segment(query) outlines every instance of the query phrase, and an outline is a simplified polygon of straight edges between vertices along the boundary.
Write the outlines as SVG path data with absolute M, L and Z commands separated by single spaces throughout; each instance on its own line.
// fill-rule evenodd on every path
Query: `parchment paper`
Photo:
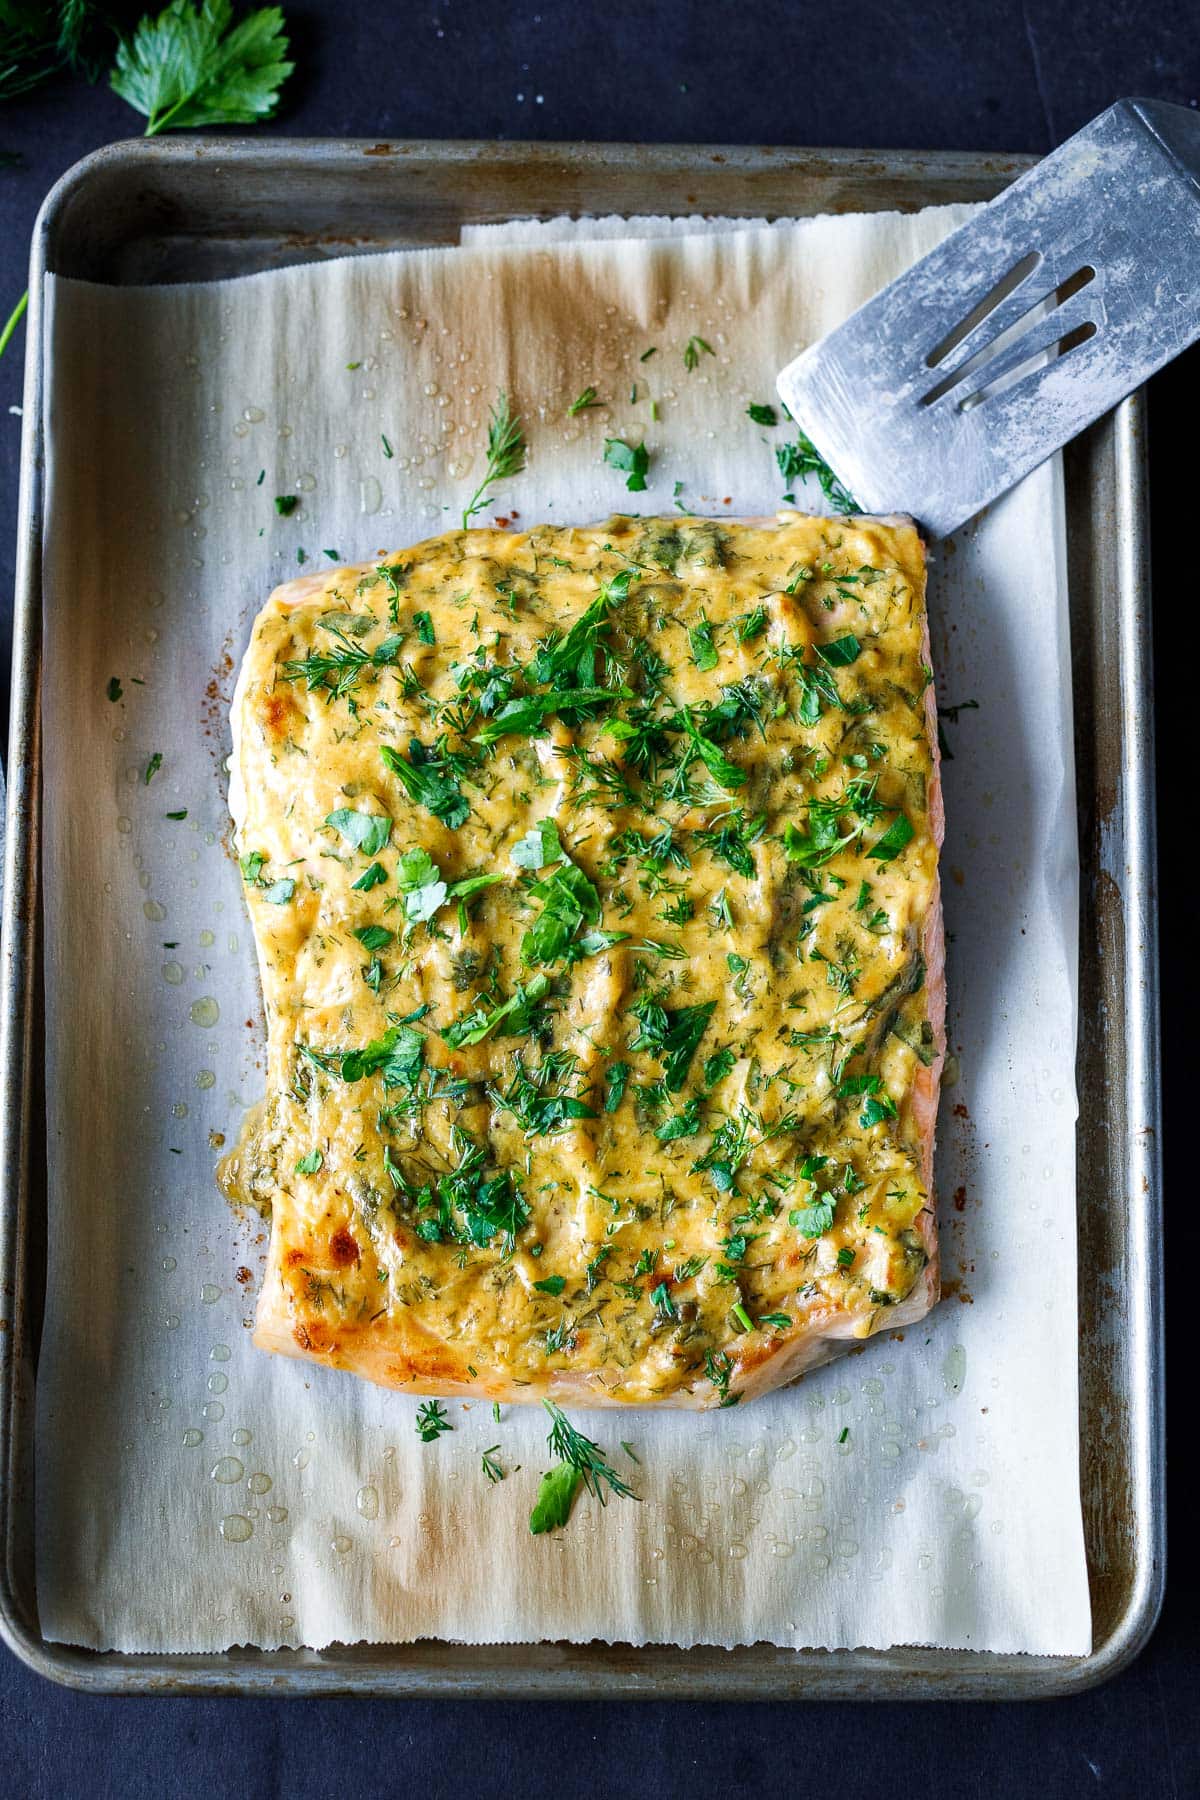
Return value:
M 262 1084 L 260 1005 L 223 802 L 228 692 L 253 614 L 273 584 L 328 550 L 355 561 L 451 526 L 479 478 L 487 405 L 504 386 L 525 417 L 531 449 L 527 473 L 496 491 L 495 511 L 524 523 L 594 519 L 626 505 L 670 513 L 674 501 L 721 516 L 773 511 L 781 492 L 768 433 L 745 417 L 748 401 L 774 401 L 774 371 L 960 220 L 949 208 L 914 218 L 876 215 L 625 242 L 505 244 L 340 261 L 192 288 L 116 290 L 50 281 L 44 787 L 51 1273 L 38 1390 L 39 1608 L 50 1638 L 143 1651 L 441 1636 L 481 1641 L 551 1638 L 881 1647 L 897 1641 L 1059 1654 L 1087 1651 L 1091 1630 L 1078 1497 L 1073 1119 L 1076 863 L 1060 474 L 1052 464 L 936 557 L 931 593 L 942 703 L 979 702 L 948 725 L 946 865 L 951 1042 L 962 1072 L 944 1098 L 939 1169 L 947 1299 L 930 1319 L 753 1406 L 701 1416 L 592 1414 L 581 1421 L 635 1477 L 642 1503 L 581 1501 L 565 1533 L 533 1540 L 525 1521 L 545 1449 L 541 1410 L 450 1404 L 453 1433 L 424 1447 L 412 1429 L 416 1401 L 251 1350 L 249 1335 L 266 1228 L 234 1218 L 214 1187 L 215 1133 L 229 1137 Z M 634 498 L 600 458 L 604 435 L 643 436 L 653 452 L 649 492 Z M 609 405 L 567 420 L 566 405 L 591 382 Z M 496 1444 L 508 1479 L 489 1486 L 479 1454 Z M 688 374 L 681 349 L 694 333 L 713 347 Z M 301 496 L 290 518 L 276 514 L 274 495 Z

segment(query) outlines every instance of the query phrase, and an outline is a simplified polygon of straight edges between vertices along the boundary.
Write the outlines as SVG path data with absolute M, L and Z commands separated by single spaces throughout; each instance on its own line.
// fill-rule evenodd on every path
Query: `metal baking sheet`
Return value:
M 1057 1658 L 898 1647 L 884 1652 L 539 1644 L 468 1646 L 444 1643 L 154 1657 L 80 1650 L 43 1640 L 34 1581 L 33 1413 L 45 1273 L 44 1035 L 41 1013 L 39 851 L 42 436 L 41 279 L 45 271 L 120 284 L 211 278 L 332 256 L 456 241 L 462 223 L 534 215 L 657 212 L 782 217 L 988 199 L 1021 173 L 1031 159 L 974 155 L 729 148 L 210 140 L 115 145 L 81 162 L 53 189 L 40 214 L 32 251 L 9 768 L 10 796 L 0 1001 L 0 1628 L 14 1652 L 43 1674 L 88 1691 L 562 1698 L 1020 1698 L 1077 1691 L 1116 1673 L 1145 1643 L 1161 1605 L 1164 1569 L 1161 1251 L 1157 973 L 1144 400 L 1136 394 L 1067 451 L 1066 482 L 1081 879 L 1079 1090 L 1090 1097 L 1077 1131 L 1082 1499 L 1094 1622 L 1094 1648 L 1087 1657 Z

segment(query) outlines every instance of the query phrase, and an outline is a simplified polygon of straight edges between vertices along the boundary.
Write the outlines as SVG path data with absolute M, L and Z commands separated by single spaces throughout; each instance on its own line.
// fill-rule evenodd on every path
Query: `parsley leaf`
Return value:
M 281 878 L 267 887 L 262 895 L 263 900 L 274 905 L 284 905 L 291 901 L 295 892 L 296 882 L 291 878 Z
M 392 747 L 385 745 L 379 750 L 384 764 L 399 780 L 410 800 L 426 809 L 453 831 L 465 823 L 470 814 L 470 807 L 453 774 L 444 773 L 442 759 L 424 754 L 419 761 L 410 761 Z M 409 751 L 420 751 L 424 748 L 414 738 Z
M 424 1039 L 411 1026 L 400 1024 L 389 1028 L 383 1035 L 360 1049 L 347 1051 L 320 1051 L 305 1045 L 297 1046 L 307 1059 L 328 1073 L 336 1073 L 346 1083 L 354 1083 L 373 1073 L 381 1073 L 385 1088 L 397 1087 L 414 1088 L 420 1075 L 424 1056 Z
M 386 847 L 390 839 L 393 821 L 388 814 L 378 815 L 343 807 L 326 816 L 325 824 L 336 829 L 345 842 L 369 856 L 375 856 Z
M 567 1525 L 574 1499 L 582 1480 L 581 1472 L 567 1463 L 560 1463 L 541 1476 L 536 1499 L 529 1518 L 529 1531 L 536 1536 Z
M 719 656 L 715 643 L 712 623 L 705 617 L 700 623 L 689 630 L 689 641 L 695 667 L 701 672 L 707 672 L 718 666 Z
M 480 1043 L 491 1034 L 503 1020 L 511 1020 L 509 1030 L 503 1035 L 521 1035 L 528 1029 L 532 1010 L 549 992 L 548 976 L 538 974 L 525 985 L 518 985 L 512 997 L 506 1002 L 491 1006 L 481 1000 L 473 1010 L 440 1031 L 439 1035 L 453 1049 Z
M 634 1050 L 645 1050 L 657 1056 L 664 1065 L 664 1084 L 669 1092 L 676 1093 L 682 1089 L 694 1054 L 716 1008 L 715 1001 L 669 1010 L 648 997 L 635 1002 L 632 1009 L 639 1025 L 638 1033 L 629 1047 Z
M 643 443 L 635 446 L 619 438 L 606 438 L 604 447 L 603 462 L 625 474 L 627 490 L 637 492 L 646 490 L 646 477 L 649 467 L 649 453 Z
M 778 416 L 774 407 L 768 404 L 760 403 L 751 403 L 746 410 L 747 414 L 754 423 L 766 427 L 774 427 L 778 421 Z
M 835 1204 L 832 1198 L 821 1197 L 807 1205 L 789 1211 L 789 1223 L 796 1228 L 807 1238 L 816 1238 L 829 1230 L 833 1222 Z
M 908 844 L 914 836 L 914 828 L 904 813 L 898 813 L 887 829 L 867 853 L 868 858 L 883 862 L 893 860 Z
M 233 27 L 231 0 L 173 0 L 156 19 L 143 18 L 131 37 L 120 42 L 110 83 L 114 91 L 148 119 L 145 136 L 154 136 L 163 129 L 253 123 L 274 113 L 280 89 L 295 65 L 286 59 L 288 44 L 281 9 L 272 6 L 249 13 Z
M 300 1158 L 295 1165 L 295 1172 L 303 1174 L 313 1174 L 319 1171 L 323 1164 L 323 1152 L 319 1149 L 314 1149 Z
M 274 504 L 277 514 L 283 517 L 289 517 L 294 513 L 299 503 L 299 496 L 288 494 L 290 495 L 275 495 Z
M 519 867 L 535 872 L 552 863 L 567 860 L 559 836 L 557 825 L 553 818 L 543 818 L 514 846 L 511 853 L 512 861 Z

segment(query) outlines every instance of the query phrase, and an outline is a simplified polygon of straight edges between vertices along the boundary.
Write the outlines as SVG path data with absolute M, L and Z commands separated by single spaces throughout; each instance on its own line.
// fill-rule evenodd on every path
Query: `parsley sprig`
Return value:
M 110 84 L 115 92 L 148 120 L 144 135 L 151 137 L 166 129 L 228 124 L 253 124 L 274 114 L 281 87 L 296 65 L 287 59 L 288 41 L 279 7 L 259 8 L 233 25 L 231 0 L 173 0 L 156 19 L 143 18 L 131 38 L 120 41 Z

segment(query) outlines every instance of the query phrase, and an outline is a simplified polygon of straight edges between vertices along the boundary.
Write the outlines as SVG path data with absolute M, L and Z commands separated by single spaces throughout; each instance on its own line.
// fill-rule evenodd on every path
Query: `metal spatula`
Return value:
M 782 372 L 777 387 L 791 414 L 864 511 L 910 513 L 936 538 L 963 524 L 1200 336 L 1200 114 L 1163 102 L 1123 99 L 1017 181 L 973 219 Z

